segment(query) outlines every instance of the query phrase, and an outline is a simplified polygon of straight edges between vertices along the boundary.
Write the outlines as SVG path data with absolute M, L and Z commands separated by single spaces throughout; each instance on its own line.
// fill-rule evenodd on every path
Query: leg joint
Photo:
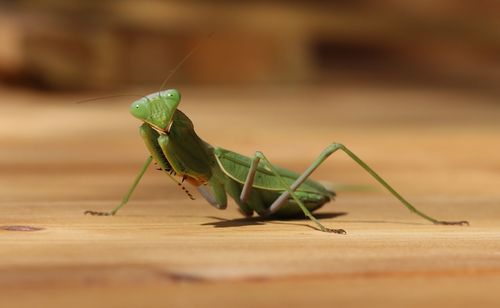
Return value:
M 260 151 L 256 151 L 255 154 L 255 156 L 261 159 L 264 159 L 264 154 Z
M 345 147 L 343 144 L 339 143 L 332 143 L 323 151 L 322 155 L 324 156 L 328 156 L 335 152 L 336 151 L 340 149 L 345 149 Z

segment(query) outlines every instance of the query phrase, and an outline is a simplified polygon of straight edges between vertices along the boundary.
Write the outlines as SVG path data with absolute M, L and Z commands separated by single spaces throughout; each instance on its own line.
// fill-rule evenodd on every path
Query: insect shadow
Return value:
M 280 221 L 276 221 L 276 218 L 269 218 L 257 216 L 253 217 L 247 217 L 232 219 L 226 219 L 214 216 L 207 216 L 207 218 L 214 219 L 218 221 L 200 224 L 202 225 L 213 226 L 216 228 L 220 228 L 239 227 L 255 225 L 265 225 L 266 223 L 281 224 L 297 225 L 309 227 L 313 229 L 320 230 L 310 225 L 299 223 L 294 223 L 291 221 L 304 220 L 308 220 L 309 218 L 305 216 L 300 217 L 286 218 L 280 218 Z M 328 213 L 319 213 L 315 215 L 318 218 L 334 218 L 346 215 L 348 214 L 345 212 L 332 212 Z
M 217 221 L 200 224 L 202 225 L 213 226 L 216 228 L 220 228 L 239 227 L 255 225 L 265 225 L 266 223 L 277 224 L 283 224 L 303 226 L 308 227 L 312 229 L 319 230 L 318 228 L 307 224 L 291 222 L 293 221 L 302 220 L 309 220 L 306 216 L 290 218 L 282 218 L 278 221 L 274 218 L 269 217 L 269 218 L 257 216 L 251 217 L 246 217 L 234 219 L 226 219 L 214 216 L 207 216 L 207 218 L 218 220 Z M 346 223 L 367 223 L 394 224 L 392 223 L 407 225 L 425 225 L 425 223 L 413 222 L 390 221 L 382 220 L 365 220 L 361 221 L 347 220 L 342 221 Z M 348 215 L 348 212 L 327 212 L 325 213 L 320 213 L 316 214 L 316 217 L 325 219 L 330 218 L 334 218 Z

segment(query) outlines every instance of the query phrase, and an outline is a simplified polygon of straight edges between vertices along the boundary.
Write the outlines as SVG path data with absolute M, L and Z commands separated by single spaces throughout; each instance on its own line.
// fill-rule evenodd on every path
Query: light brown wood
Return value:
M 106 103 L 73 104 L 79 97 L 2 90 L 0 158 L 0 302 L 2 307 L 192 307 L 321 306 L 423 307 L 483 307 L 500 305 L 500 144 L 500 108 L 497 97 L 446 91 L 346 88 L 332 89 L 321 88 L 244 91 L 231 89 L 210 90 L 184 88 L 181 108 L 194 122 L 198 132 L 208 142 L 250 155 L 257 149 L 265 152 L 273 162 L 301 172 L 329 142 L 339 141 L 349 146 L 420 209 L 437 218 L 470 221 L 471 227 L 434 226 L 412 215 L 343 154 L 336 154 L 315 174 L 315 178 L 349 185 L 357 191 L 340 190 L 337 199 L 320 210 L 317 215 L 326 226 L 347 229 L 346 236 L 317 232 L 309 220 L 280 221 L 242 218 L 232 202 L 227 211 L 217 211 L 200 198 L 191 202 L 177 186 L 159 172 L 149 171 L 129 204 L 116 217 L 92 217 L 82 215 L 84 210 L 105 210 L 114 207 L 128 188 L 146 156 L 146 151 L 137 133 L 138 122 L 128 115 L 128 103 Z M 16 226 L 40 228 L 32 231 L 16 231 Z

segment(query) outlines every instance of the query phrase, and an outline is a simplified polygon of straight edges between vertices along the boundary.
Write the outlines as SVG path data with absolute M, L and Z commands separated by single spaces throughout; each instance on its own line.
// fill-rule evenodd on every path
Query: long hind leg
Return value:
M 342 144 L 337 143 L 333 143 L 326 148 L 320 155 L 304 173 L 291 185 L 289 190 L 285 191 L 270 207 L 270 212 L 273 213 L 277 211 L 286 201 L 290 196 L 290 192 L 293 191 L 303 183 L 315 170 L 320 165 L 332 154 L 338 150 L 342 150 L 344 152 L 373 177 L 383 186 L 407 208 L 412 212 L 435 224 L 450 225 L 468 225 L 468 221 L 441 221 L 427 215 L 417 209 L 405 199 L 364 162 L 346 147 Z

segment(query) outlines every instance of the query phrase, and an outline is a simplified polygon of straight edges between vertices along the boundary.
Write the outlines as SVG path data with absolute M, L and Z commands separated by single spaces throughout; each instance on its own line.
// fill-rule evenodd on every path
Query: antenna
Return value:
M 118 94 L 116 95 L 111 95 L 98 97 L 94 98 L 79 100 L 74 103 L 78 104 L 92 102 L 93 102 L 105 99 L 120 97 L 128 97 L 132 96 L 137 97 L 144 97 L 143 95 L 133 94 Z
M 166 84 L 170 79 L 182 66 L 194 53 L 196 53 L 201 46 L 204 41 L 200 40 L 195 47 L 193 47 L 187 55 L 170 71 L 168 75 L 162 83 L 159 90 L 160 92 Z M 128 97 L 133 96 L 143 98 L 147 96 L 135 94 L 119 94 L 117 95 L 113 95 L 103 96 L 95 98 L 85 99 L 74 102 L 78 104 L 84 103 L 93 102 L 105 99 L 120 97 Z M 210 32 L 207 38 L 209 39 L 213 36 L 214 32 Z
M 159 91 L 161 91 L 169 80 L 194 53 L 200 48 L 203 42 L 203 41 L 200 40 L 195 47 L 191 49 L 191 50 L 175 67 L 171 70 L 169 74 L 162 83 L 159 89 Z M 210 32 L 207 38 L 209 39 L 213 36 L 214 32 Z

